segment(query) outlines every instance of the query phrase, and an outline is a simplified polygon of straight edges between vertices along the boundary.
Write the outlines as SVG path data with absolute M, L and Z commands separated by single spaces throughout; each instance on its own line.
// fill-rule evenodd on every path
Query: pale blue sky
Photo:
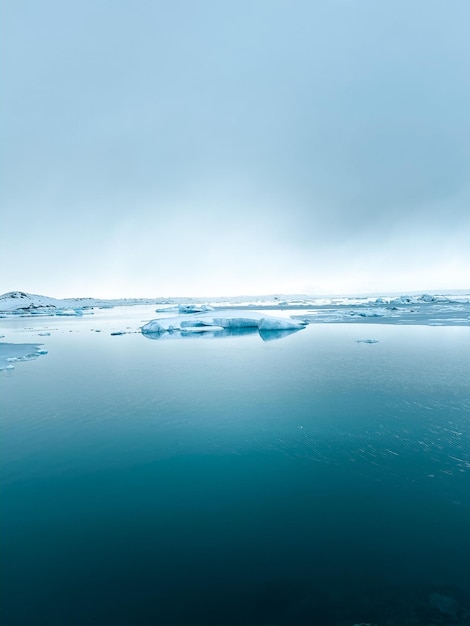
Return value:
M 1 292 L 17 289 L 54 296 L 105 296 L 220 295 L 260 293 L 404 291 L 470 287 L 470 2 L 466 0 L 167 0 L 0 0 L 1 92 Z

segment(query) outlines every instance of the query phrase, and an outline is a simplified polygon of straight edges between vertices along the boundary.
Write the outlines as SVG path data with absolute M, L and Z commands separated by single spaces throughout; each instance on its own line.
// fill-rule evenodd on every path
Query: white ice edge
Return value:
M 6 370 L 13 369 L 16 363 L 31 360 L 48 353 L 48 351 L 44 348 L 42 344 L 19 344 L 0 342 L 0 370 Z

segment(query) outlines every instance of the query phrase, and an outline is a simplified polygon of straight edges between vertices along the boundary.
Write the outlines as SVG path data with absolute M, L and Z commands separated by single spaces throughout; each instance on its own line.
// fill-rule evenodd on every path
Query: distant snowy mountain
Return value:
M 0 313 L 37 314 L 50 312 L 51 313 L 69 310 L 78 312 L 81 310 L 96 307 L 109 307 L 142 304 L 153 304 L 161 301 L 157 299 L 114 299 L 110 300 L 91 298 L 74 298 L 58 299 L 47 296 L 18 291 L 14 291 L 0 295 Z
M 0 312 L 21 312 L 49 310 L 81 309 L 96 306 L 101 306 L 105 301 L 88 298 L 57 299 L 51 297 L 18 291 L 14 291 L 0 295 Z
M 44 296 L 17 291 L 6 293 L 0 296 L 0 311 L 9 312 L 7 311 L 28 310 L 42 308 L 64 308 L 64 304 L 63 301 L 57 299 Z

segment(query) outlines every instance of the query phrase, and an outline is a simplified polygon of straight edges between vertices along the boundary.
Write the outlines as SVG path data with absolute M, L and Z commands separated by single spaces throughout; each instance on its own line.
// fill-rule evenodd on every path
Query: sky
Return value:
M 0 292 L 19 290 L 52 296 L 143 297 L 294 293 L 323 294 L 426 291 L 470 288 L 470 2 L 466 0 L 74 0 L 0 0 Z

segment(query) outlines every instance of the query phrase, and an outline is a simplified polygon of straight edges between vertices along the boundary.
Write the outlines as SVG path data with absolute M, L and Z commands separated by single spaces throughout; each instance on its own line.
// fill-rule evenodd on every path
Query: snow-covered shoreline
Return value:
M 314 308 L 320 310 L 330 307 L 370 307 L 374 308 L 393 307 L 404 307 L 418 305 L 463 305 L 470 304 L 470 289 L 468 293 L 461 292 L 457 293 L 426 294 L 367 296 L 311 296 L 302 294 L 219 297 L 206 298 L 184 297 L 160 298 L 127 298 L 117 299 L 73 298 L 59 299 L 46 296 L 17 291 L 0 295 L 0 315 L 20 315 L 24 316 L 43 315 L 63 315 L 74 316 L 92 313 L 93 309 L 126 306 L 153 305 L 158 307 L 157 312 L 169 312 L 174 311 L 185 312 L 211 310 L 240 309 L 277 310 Z
M 194 315 L 216 318 L 224 317 L 257 319 L 274 317 L 289 318 L 294 324 L 345 323 L 357 323 L 451 325 L 470 326 L 470 293 L 375 296 L 314 297 L 294 295 L 290 296 L 263 296 L 203 299 L 191 298 L 123 299 L 113 300 L 102 300 L 83 298 L 58 300 L 53 298 L 21 292 L 11 292 L 0 296 L 0 318 L 9 319 L 21 317 L 70 318 L 80 318 L 86 316 L 99 316 L 100 310 L 113 309 L 117 310 L 121 307 L 133 307 L 152 306 L 159 324 L 167 330 L 169 326 L 180 328 L 176 317 Z M 162 322 L 162 318 L 169 318 L 166 325 Z

